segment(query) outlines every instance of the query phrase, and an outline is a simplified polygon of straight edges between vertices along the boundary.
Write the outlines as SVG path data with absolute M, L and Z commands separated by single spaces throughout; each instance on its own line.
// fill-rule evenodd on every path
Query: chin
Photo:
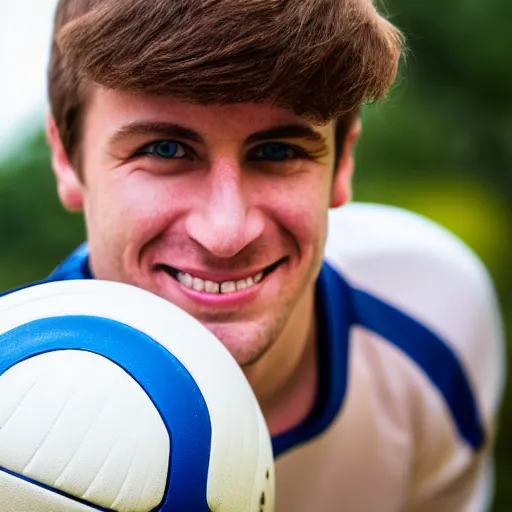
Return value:
M 250 366 L 256 363 L 265 355 L 275 342 L 276 337 L 272 333 L 273 329 L 265 329 L 258 325 L 250 324 L 234 324 L 204 323 L 205 327 L 209 329 L 222 343 L 228 350 L 240 366 L 245 367 Z

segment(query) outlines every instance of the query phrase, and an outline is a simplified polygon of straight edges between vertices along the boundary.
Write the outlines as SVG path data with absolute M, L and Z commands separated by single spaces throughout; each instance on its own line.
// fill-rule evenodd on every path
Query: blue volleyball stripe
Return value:
M 167 487 L 162 504 L 154 511 L 165 512 L 209 512 L 206 493 L 211 442 L 211 422 L 206 404 L 199 388 L 184 366 L 164 347 L 143 333 L 123 324 L 108 319 L 85 316 L 66 316 L 37 320 L 16 328 L 0 336 L 1 355 L 0 362 L 0 375 L 21 361 L 46 352 L 62 350 L 84 350 L 103 356 L 122 368 L 135 379 L 146 392 L 159 412 L 170 435 L 171 447 Z
M 114 510 L 107 508 L 101 507 L 97 505 L 72 495 L 60 490 L 37 481 L 18 473 L 12 471 L 6 468 L 0 467 L 0 472 L 8 474 L 17 478 L 25 481 L 35 486 L 51 492 L 66 498 L 70 500 L 87 506 L 95 510 L 102 512 L 115 512 Z
M 485 430 L 477 406 L 475 398 L 466 374 L 457 357 L 449 346 L 438 336 L 421 324 L 390 305 L 361 290 L 353 290 L 354 322 L 378 334 L 397 347 L 417 364 L 439 391 L 447 405 L 460 436 L 474 449 L 479 449 L 485 442 Z

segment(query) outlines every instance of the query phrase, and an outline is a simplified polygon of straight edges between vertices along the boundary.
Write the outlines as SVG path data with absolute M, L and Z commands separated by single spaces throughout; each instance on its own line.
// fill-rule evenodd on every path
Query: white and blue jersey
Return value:
M 314 410 L 304 422 L 291 431 L 272 439 L 276 463 L 277 512 L 398 512 L 481 512 L 487 510 L 492 496 L 492 451 L 496 414 L 501 399 L 504 377 L 503 336 L 493 287 L 482 264 L 460 241 L 433 223 L 396 208 L 355 203 L 330 213 L 325 261 L 317 281 L 316 294 L 320 386 Z M 86 244 L 77 250 L 48 277 L 47 281 L 91 278 Z

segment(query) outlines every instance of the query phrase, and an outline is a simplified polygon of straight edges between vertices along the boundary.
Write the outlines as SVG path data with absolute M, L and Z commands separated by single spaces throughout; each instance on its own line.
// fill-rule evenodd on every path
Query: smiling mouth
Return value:
M 153 269 L 163 271 L 180 283 L 184 287 L 200 293 L 213 294 L 228 294 L 249 289 L 260 283 L 278 268 L 282 264 L 289 259 L 285 257 L 271 265 L 249 277 L 244 279 L 218 282 L 209 280 L 205 280 L 170 266 L 163 264 L 157 264 Z

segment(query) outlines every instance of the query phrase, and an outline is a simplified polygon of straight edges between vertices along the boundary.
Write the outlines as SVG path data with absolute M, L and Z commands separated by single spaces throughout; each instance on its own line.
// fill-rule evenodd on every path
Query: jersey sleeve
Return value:
M 414 390 L 416 399 L 409 413 L 413 419 L 413 449 L 411 454 L 409 488 L 403 509 L 408 512 L 482 512 L 489 509 L 493 494 L 493 469 L 492 456 L 498 415 L 504 386 L 505 366 L 504 337 L 496 294 L 487 270 L 475 254 L 453 235 L 429 220 L 396 208 L 373 205 L 351 204 L 330 217 L 330 232 L 335 234 L 327 242 L 327 253 L 335 260 L 353 285 L 369 292 L 400 310 L 426 327 L 444 341 L 456 358 L 465 374 L 474 399 L 484 434 L 483 442 L 478 446 L 473 446 L 461 437 L 454 425 L 448 410 L 428 382 Z
M 444 413 L 428 416 L 430 410 L 426 408 L 420 412 L 413 474 L 408 502 L 404 509 L 408 512 L 482 512 L 490 509 L 493 498 L 494 476 L 492 456 L 496 432 L 497 419 L 502 396 L 504 377 L 504 337 L 492 284 L 482 268 L 473 279 L 468 279 L 466 286 L 472 306 L 465 311 L 465 337 L 456 349 L 470 382 L 483 426 L 484 438 L 482 446 L 476 448 L 468 445 L 450 429 L 445 428 L 446 419 Z

